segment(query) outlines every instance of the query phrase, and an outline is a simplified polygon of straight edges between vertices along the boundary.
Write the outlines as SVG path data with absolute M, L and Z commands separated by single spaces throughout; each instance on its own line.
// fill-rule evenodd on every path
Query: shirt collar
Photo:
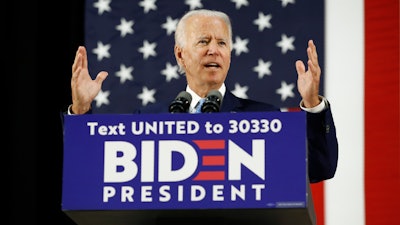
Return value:
M 190 105 L 189 112 L 191 112 L 191 113 L 195 111 L 194 109 L 197 103 L 201 98 L 202 97 L 198 96 L 187 84 L 186 89 L 186 91 L 191 94 L 192 98 L 191 104 Z M 218 90 L 221 94 L 223 99 L 226 91 L 226 87 L 224 83 L 223 83 L 219 89 Z

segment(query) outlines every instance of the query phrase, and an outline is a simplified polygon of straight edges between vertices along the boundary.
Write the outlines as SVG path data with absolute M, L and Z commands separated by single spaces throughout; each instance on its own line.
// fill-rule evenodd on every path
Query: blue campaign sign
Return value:
M 64 151 L 62 205 L 63 210 L 119 210 L 152 209 L 217 209 L 268 208 L 303 208 L 307 206 L 307 182 L 306 120 L 304 112 L 256 112 L 252 113 L 174 114 L 114 114 L 64 115 Z

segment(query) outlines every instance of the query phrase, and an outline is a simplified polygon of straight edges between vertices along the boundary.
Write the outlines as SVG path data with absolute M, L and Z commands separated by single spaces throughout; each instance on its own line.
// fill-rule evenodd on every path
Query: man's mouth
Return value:
M 205 65 L 205 67 L 210 68 L 214 67 L 215 68 L 219 68 L 220 67 L 219 64 L 215 63 L 209 63 Z

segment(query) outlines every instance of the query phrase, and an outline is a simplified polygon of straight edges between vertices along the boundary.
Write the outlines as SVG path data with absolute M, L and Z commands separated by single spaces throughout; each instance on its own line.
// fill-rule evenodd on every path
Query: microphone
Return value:
M 201 112 L 211 113 L 214 112 L 219 112 L 220 110 L 220 106 L 222 102 L 222 94 L 217 90 L 211 90 L 207 95 L 205 100 L 201 108 Z
M 190 104 L 191 104 L 192 98 L 191 94 L 185 91 L 181 91 L 174 100 L 173 100 L 169 106 L 169 112 L 172 113 L 181 113 L 188 112 Z

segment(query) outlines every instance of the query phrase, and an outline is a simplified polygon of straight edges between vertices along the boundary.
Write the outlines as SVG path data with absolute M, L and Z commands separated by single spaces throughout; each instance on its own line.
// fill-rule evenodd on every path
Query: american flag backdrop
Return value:
M 85 23 L 85 45 L 88 51 L 90 73 L 93 79 L 100 70 L 108 71 L 109 75 L 103 84 L 102 90 L 93 103 L 93 111 L 100 113 L 130 113 L 139 107 L 161 101 L 171 101 L 185 86 L 185 77 L 178 74 L 173 51 L 174 39 L 174 29 L 178 19 L 188 10 L 198 8 L 217 9 L 225 12 L 232 18 L 234 48 L 232 52 L 232 63 L 226 84 L 228 89 L 238 96 L 272 103 L 281 108 L 297 107 L 300 100 L 296 85 L 295 59 L 306 60 L 307 39 L 313 39 L 317 47 L 322 73 L 320 93 L 326 96 L 331 104 L 339 142 L 339 158 L 337 171 L 333 179 L 312 185 L 318 225 L 398 225 L 400 208 L 400 169 L 399 76 L 399 0 L 337 0 L 333 1 L 315 0 L 123 0 L 86 0 Z
M 186 82 L 184 75 L 178 73 L 178 68 L 174 55 L 174 31 L 179 18 L 188 10 L 203 8 L 223 11 L 231 17 L 233 30 L 233 46 L 231 66 L 226 83 L 228 89 L 238 96 L 271 103 L 281 108 L 297 107 L 300 101 L 300 97 L 296 87 L 297 75 L 294 62 L 298 59 L 307 60 L 306 50 L 308 40 L 313 39 L 317 46 L 322 69 L 324 60 L 324 1 L 263 0 L 125 0 L 86 0 L 85 43 L 88 50 L 89 70 L 94 78 L 101 69 L 109 72 L 109 76 L 104 83 L 101 91 L 93 103 L 93 111 L 101 113 L 129 113 L 140 107 L 159 102 L 172 101 L 180 91 L 184 90 Z

